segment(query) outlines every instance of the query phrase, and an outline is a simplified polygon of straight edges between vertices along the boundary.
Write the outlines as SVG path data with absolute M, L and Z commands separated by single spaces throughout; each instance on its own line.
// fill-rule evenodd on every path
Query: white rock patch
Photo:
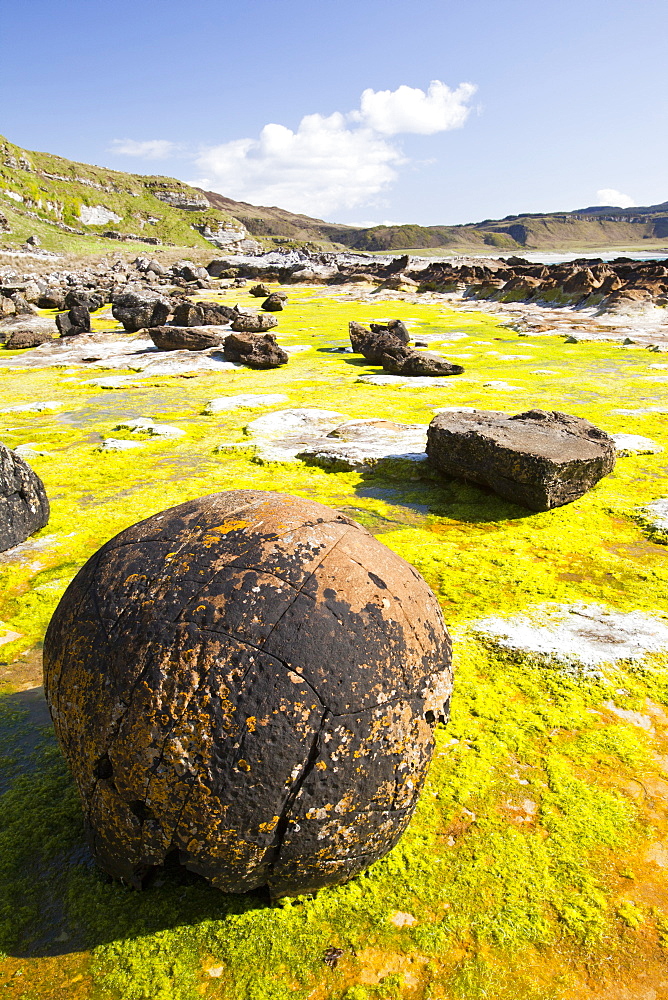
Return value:
M 571 605 L 543 605 L 507 619 L 493 616 L 479 621 L 472 627 L 476 633 L 489 638 L 501 648 L 533 654 L 537 659 L 587 673 L 597 673 L 602 664 L 613 664 L 621 660 L 640 660 L 648 653 L 668 649 L 668 620 L 638 611 L 624 613 L 593 604 L 578 603 Z M 668 501 L 666 501 L 666 522 L 668 527 Z
M 102 205 L 90 206 L 82 205 L 79 214 L 79 221 L 85 225 L 105 225 L 110 222 L 117 223 L 121 221 L 121 217 L 111 210 Z
M 208 415 L 214 415 L 220 412 L 232 411 L 238 409 L 248 409 L 279 405 L 288 401 L 289 397 L 285 394 L 275 393 L 273 394 L 241 394 L 215 398 L 205 404 L 204 413 Z
M 645 454 L 658 453 L 664 451 L 663 446 L 652 440 L 643 436 L 624 433 L 611 434 L 615 444 L 616 451 L 620 455 Z

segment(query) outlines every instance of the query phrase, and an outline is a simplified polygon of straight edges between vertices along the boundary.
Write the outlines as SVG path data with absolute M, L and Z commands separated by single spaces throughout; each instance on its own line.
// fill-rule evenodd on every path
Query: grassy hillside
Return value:
M 80 163 L 46 153 L 26 151 L 0 136 L 0 239 L 6 245 L 21 244 L 30 233 L 38 235 L 46 249 L 87 252 L 113 249 L 114 244 L 105 233 L 133 236 L 139 246 L 152 243 L 203 250 L 217 245 L 227 252 L 247 237 L 267 248 L 293 245 L 332 250 L 346 247 L 364 251 L 443 250 L 484 253 L 493 250 L 583 250 L 610 247 L 651 249 L 668 246 L 668 203 L 642 208 L 621 209 L 609 206 L 596 206 L 572 212 L 514 216 L 465 225 L 414 225 L 380 226 L 363 229 L 330 223 L 274 207 L 256 206 L 196 188 L 174 178 L 125 173 Z
M 381 226 L 359 231 L 349 242 L 346 233 L 340 238 L 356 249 L 375 251 L 442 247 L 452 249 L 484 251 L 488 248 L 503 249 L 580 249 L 619 246 L 651 249 L 657 246 L 668 246 L 668 203 L 645 208 L 621 209 L 610 207 L 596 207 L 565 213 L 514 216 L 467 225 L 426 227 L 415 225 Z
M 243 225 L 228 212 L 211 206 L 202 193 L 178 180 L 169 177 L 135 175 L 79 163 L 46 153 L 28 152 L 0 137 L 0 209 L 11 231 L 2 233 L 3 243 L 12 244 L 12 237 L 25 238 L 24 232 L 36 233 L 48 249 L 61 249 L 65 234 L 67 247 L 73 250 L 77 235 L 92 237 L 95 244 L 109 250 L 115 244 L 101 234 L 110 232 L 135 235 L 140 243 L 146 240 L 186 247 L 203 248 L 213 246 L 199 231 L 206 229 L 214 234 L 227 233 L 231 237 L 244 238 L 247 234 Z
M 203 191 L 204 195 L 212 206 L 228 212 L 241 221 L 252 236 L 257 239 L 265 239 L 282 244 L 293 241 L 304 241 L 311 242 L 323 247 L 338 248 L 342 246 L 353 246 L 361 231 L 353 227 L 333 224 L 304 215 L 292 213 L 280 208 L 257 206 L 244 202 L 235 201 L 215 192 Z

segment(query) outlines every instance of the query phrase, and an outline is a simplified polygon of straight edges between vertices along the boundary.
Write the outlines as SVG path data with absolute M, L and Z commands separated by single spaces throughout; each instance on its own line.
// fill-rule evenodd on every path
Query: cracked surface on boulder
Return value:
M 151 517 L 116 536 L 93 556 L 68 588 L 50 623 L 45 644 L 45 689 L 58 737 L 82 796 L 92 850 L 105 871 L 138 887 L 149 870 L 177 851 L 181 863 L 226 891 L 243 892 L 268 884 L 273 897 L 302 893 L 349 880 L 393 847 L 410 820 L 432 754 L 432 724 L 447 717 L 452 681 L 450 642 L 437 601 L 418 573 L 355 522 L 320 504 L 279 494 L 240 490 L 199 498 Z

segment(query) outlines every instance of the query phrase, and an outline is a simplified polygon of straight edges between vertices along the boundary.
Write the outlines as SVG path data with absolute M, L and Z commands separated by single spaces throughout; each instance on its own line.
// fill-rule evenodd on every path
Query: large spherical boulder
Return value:
M 420 575 L 355 522 L 318 503 L 279 494 L 239 490 L 204 497 L 161 512 L 114 537 L 89 560 L 66 591 L 50 623 L 45 642 L 45 688 L 56 731 L 81 793 L 93 852 L 105 871 L 138 887 L 149 870 L 175 851 L 181 863 L 225 891 L 244 892 L 267 884 L 274 897 L 308 892 L 352 878 L 395 845 L 413 812 L 433 749 L 432 726 L 446 720 L 452 683 L 450 642 L 436 599 Z

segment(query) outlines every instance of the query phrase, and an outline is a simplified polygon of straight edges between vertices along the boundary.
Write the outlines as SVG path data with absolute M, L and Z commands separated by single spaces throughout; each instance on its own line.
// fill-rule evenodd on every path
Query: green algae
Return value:
M 517 411 L 538 405 L 583 415 L 608 430 L 642 433 L 668 446 L 665 417 L 656 413 L 630 417 L 613 410 L 657 405 L 646 354 L 606 343 L 565 346 L 559 337 L 521 338 L 491 317 L 438 306 L 392 301 L 338 302 L 299 288 L 281 317 L 279 339 L 284 344 L 309 344 L 285 368 L 265 373 L 239 370 L 184 379 L 136 375 L 140 388 L 108 393 L 83 383 L 96 373 L 44 370 L 0 371 L 1 393 L 7 404 L 57 398 L 62 410 L 1 415 L 1 438 L 13 446 L 33 440 L 48 454 L 31 460 L 53 502 L 51 522 L 15 556 L 0 557 L 2 627 L 22 636 L 0 648 L 6 662 L 40 643 L 54 606 L 79 567 L 106 539 L 138 520 L 182 500 L 229 488 L 273 489 L 318 499 L 354 516 L 420 570 L 438 595 L 455 638 L 457 684 L 451 724 L 438 732 L 436 753 L 418 809 L 403 840 L 388 856 L 350 884 L 269 907 L 261 897 L 224 896 L 179 869 L 167 868 L 142 895 L 107 881 L 92 865 L 86 851 L 76 794 L 51 736 L 32 749 L 29 768 L 18 775 L 14 750 L 30 721 L 10 692 L 3 699 L 7 737 L 0 747 L 0 769 L 10 784 L 0 812 L 0 872 L 6 891 L 0 913 L 0 948 L 39 967 L 40 955 L 85 948 L 96 996 L 133 1000 L 201 997 L 278 999 L 309 996 L 361 998 L 416 995 L 398 971 L 384 971 L 378 960 L 415 963 L 419 997 L 485 996 L 495 973 L 494 957 L 540 950 L 550 961 L 565 950 L 550 988 L 539 994 L 519 973 L 499 990 L 498 996 L 561 996 L 558 977 L 602 948 L 622 948 L 618 925 L 639 933 L 615 895 L 618 878 L 651 833 L 640 805 L 622 786 L 652 766 L 652 735 L 607 713 L 606 703 L 641 712 L 648 697 L 666 705 L 665 659 L 618 666 L 598 678 L 579 678 L 485 646 L 468 628 L 482 614 L 507 615 L 541 602 L 602 602 L 622 611 L 640 609 L 668 614 L 667 551 L 648 540 L 633 512 L 662 494 L 666 468 L 662 454 L 619 459 L 617 469 L 579 503 L 535 515 L 473 486 L 428 474 L 407 480 L 403 471 L 335 472 L 300 464 L 258 463 L 249 449 L 215 451 L 219 443 L 244 442 L 243 425 L 264 410 L 202 416 L 205 401 L 220 394 L 285 392 L 291 406 L 321 406 L 354 417 L 378 416 L 426 424 L 439 406 L 464 405 Z M 360 359 L 330 351 L 346 342 L 347 320 L 374 321 L 394 315 L 421 334 L 438 335 L 447 354 L 468 353 L 465 375 L 428 388 L 373 387 L 355 381 L 361 373 L 377 370 Z M 121 417 L 137 416 L 178 424 L 187 434 L 176 441 L 149 440 L 134 454 L 96 450 Z M 344 949 L 338 968 L 329 969 L 322 956 L 330 946 Z M 512 394 L 484 386 L 495 379 L 519 386 Z M 394 913 L 410 913 L 415 923 L 397 928 Z M 532 374 L 544 368 L 560 372 L 555 376 Z M 448 345 L 451 332 L 467 334 Z

